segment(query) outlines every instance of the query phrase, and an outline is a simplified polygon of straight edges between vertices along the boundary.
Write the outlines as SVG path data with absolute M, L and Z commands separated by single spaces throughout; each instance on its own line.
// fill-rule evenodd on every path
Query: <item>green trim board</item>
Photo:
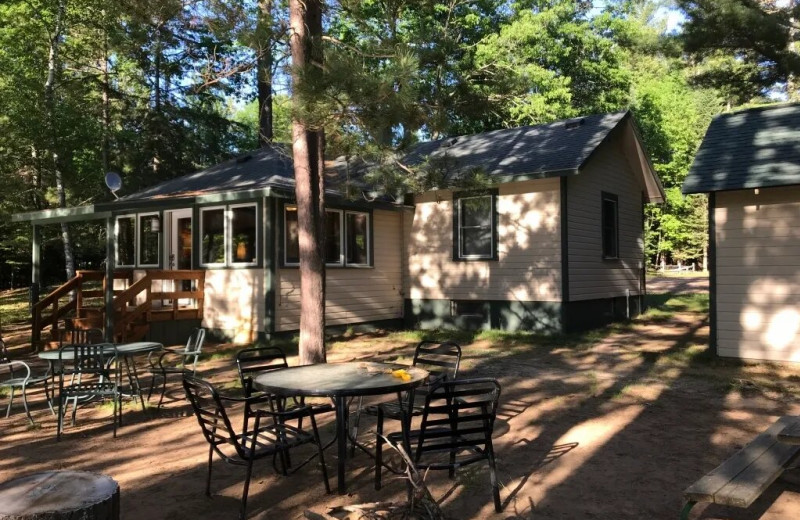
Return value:
M 48 224 L 65 223 L 78 221 L 106 219 L 110 215 L 109 211 L 100 210 L 97 205 L 90 205 L 76 207 L 51 209 L 31 212 L 19 213 L 11 215 L 11 222 L 30 222 L 42 225 Z
M 715 218 L 716 200 L 716 193 L 711 191 L 708 195 L 708 218 L 709 246 L 708 248 L 709 276 L 709 345 L 712 355 L 718 356 L 718 338 L 717 307 L 718 303 L 717 298 L 717 259 L 716 222 Z
M 574 301 L 565 303 L 566 309 L 566 318 L 563 331 L 568 333 L 577 332 L 599 328 L 614 322 L 627 321 L 627 313 L 630 312 L 630 318 L 636 317 L 643 311 L 642 307 L 643 299 L 637 295 L 631 295 L 630 297 L 622 296 L 598 299 Z
M 444 299 L 406 299 L 404 303 L 406 326 L 427 330 L 438 329 L 478 330 L 497 329 L 513 331 L 518 330 L 525 330 L 543 333 L 559 333 L 562 329 L 562 303 L 556 302 L 485 300 L 472 302 L 481 307 L 477 312 L 461 315 L 454 315 L 454 300 Z

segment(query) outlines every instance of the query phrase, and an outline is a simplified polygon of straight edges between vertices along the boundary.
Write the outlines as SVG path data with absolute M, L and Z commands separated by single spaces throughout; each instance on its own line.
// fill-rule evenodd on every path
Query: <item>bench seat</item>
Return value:
M 680 518 L 688 518 L 689 511 L 696 502 L 710 502 L 722 505 L 747 508 L 782 474 L 786 467 L 800 451 L 800 445 L 789 444 L 779 441 L 778 434 L 788 427 L 792 427 L 800 421 L 800 417 L 790 416 L 783 416 L 774 423 L 770 427 L 712 471 L 684 490 L 684 497 L 688 502 Z

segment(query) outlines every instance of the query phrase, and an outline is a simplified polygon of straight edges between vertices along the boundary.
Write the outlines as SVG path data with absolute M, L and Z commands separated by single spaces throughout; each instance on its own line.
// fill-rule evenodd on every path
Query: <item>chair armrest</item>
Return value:
M 254 411 L 253 415 L 257 417 L 268 417 L 274 419 L 290 419 L 298 417 L 304 417 L 310 414 L 312 407 L 310 406 L 302 406 L 304 407 L 294 408 L 292 410 L 280 412 L 261 409 L 258 409 Z

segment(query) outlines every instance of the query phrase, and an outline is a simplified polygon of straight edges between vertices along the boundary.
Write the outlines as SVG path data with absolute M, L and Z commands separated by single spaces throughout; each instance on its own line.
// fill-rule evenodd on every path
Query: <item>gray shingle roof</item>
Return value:
M 456 168 L 467 170 L 477 167 L 490 176 L 514 176 L 519 175 L 548 177 L 570 172 L 574 173 L 584 165 L 590 156 L 612 131 L 630 114 L 626 111 L 595 115 L 568 120 L 564 120 L 542 125 L 521 127 L 491 131 L 478 134 L 438 140 L 417 145 L 405 159 L 410 164 L 419 164 L 426 156 L 434 159 L 446 157 L 454 162 Z
M 488 175 L 503 178 L 524 175 L 535 179 L 576 173 L 611 132 L 630 115 L 628 111 L 589 116 L 541 125 L 505 129 L 421 143 L 413 147 L 400 161 L 410 165 L 419 165 L 429 158 L 433 161 L 444 160 L 456 174 L 478 168 Z M 275 145 L 265 147 L 242 156 L 185 176 L 169 180 L 121 198 L 125 201 L 132 201 L 268 188 L 294 189 L 294 180 L 290 151 L 285 146 Z M 340 159 L 333 163 L 333 170 L 344 170 L 344 162 Z
M 683 193 L 687 194 L 751 188 L 800 184 L 800 104 L 780 105 L 756 108 L 718 116 L 713 120 L 700 147 L 682 188 Z

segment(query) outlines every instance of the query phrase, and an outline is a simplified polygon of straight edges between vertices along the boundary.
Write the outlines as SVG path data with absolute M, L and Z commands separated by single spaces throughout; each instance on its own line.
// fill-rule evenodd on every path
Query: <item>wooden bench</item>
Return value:
M 747 508 L 781 475 L 800 450 L 800 445 L 788 443 L 788 437 L 782 436 L 780 441 L 779 436 L 786 428 L 787 433 L 794 430 L 800 431 L 800 417 L 792 416 L 783 416 L 752 441 L 716 468 L 693 484 L 684 491 L 684 496 L 687 502 L 681 513 L 681 520 L 687 520 L 692 507 L 699 502 L 706 502 L 742 508 Z

